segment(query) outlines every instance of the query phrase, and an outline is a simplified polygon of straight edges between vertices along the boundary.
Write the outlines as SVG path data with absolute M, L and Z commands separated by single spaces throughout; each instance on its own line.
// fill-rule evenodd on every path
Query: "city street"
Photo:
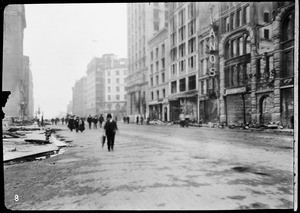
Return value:
M 87 129 L 82 133 L 71 132 L 64 126 L 59 125 L 51 127 L 63 129 L 56 134 L 65 139 L 72 146 L 65 148 L 63 153 L 46 159 L 4 166 L 5 196 L 5 204 L 8 209 L 17 210 L 123 210 L 155 210 L 159 209 L 182 210 L 194 209 L 203 210 L 254 209 L 280 209 L 293 208 L 293 137 L 291 133 L 267 132 L 258 132 L 243 130 L 220 129 L 203 127 L 199 128 L 194 127 L 184 128 L 177 126 L 164 126 L 125 124 L 118 122 L 119 130 L 116 136 L 114 152 L 108 152 L 106 144 L 102 150 L 100 140 L 103 129 Z

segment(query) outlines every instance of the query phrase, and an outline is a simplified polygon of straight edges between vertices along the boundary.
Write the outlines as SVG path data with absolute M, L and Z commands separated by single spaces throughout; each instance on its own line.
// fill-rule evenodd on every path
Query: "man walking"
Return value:
M 91 129 L 92 118 L 90 114 L 87 119 L 87 121 L 89 125 L 89 129 Z
M 117 123 L 113 120 L 112 119 L 112 115 L 110 114 L 107 115 L 107 120 L 104 126 L 104 130 L 107 138 L 108 151 L 113 151 L 115 135 L 116 134 L 116 130 L 118 130 L 117 125 Z
M 101 127 L 102 129 L 102 124 L 104 121 L 104 117 L 103 119 L 102 113 L 99 118 L 100 129 Z

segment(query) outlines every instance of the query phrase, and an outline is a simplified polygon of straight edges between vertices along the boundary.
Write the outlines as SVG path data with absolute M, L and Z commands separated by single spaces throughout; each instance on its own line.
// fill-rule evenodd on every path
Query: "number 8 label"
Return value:
M 18 202 L 19 200 L 19 196 L 17 195 L 15 195 L 15 201 Z

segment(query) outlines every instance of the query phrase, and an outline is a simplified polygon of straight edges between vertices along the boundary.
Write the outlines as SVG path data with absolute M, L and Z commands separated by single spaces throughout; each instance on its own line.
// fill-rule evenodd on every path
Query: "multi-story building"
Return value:
M 73 97 L 72 101 L 73 107 L 72 106 L 73 111 L 73 114 L 80 117 L 86 117 L 87 115 L 86 111 L 87 99 L 86 92 L 87 84 L 87 80 L 86 76 L 84 77 L 83 77 L 79 80 L 77 80 L 73 88 L 72 87 Z
M 126 59 L 122 59 L 116 60 L 118 59 L 114 58 L 114 63 L 110 64 L 109 66 L 105 66 L 105 107 L 103 113 L 112 113 L 115 119 L 116 118 L 120 118 L 126 115 L 127 113 L 126 105 L 127 101 L 126 93 L 125 88 L 125 79 L 127 75 L 127 61 Z
M 167 25 L 166 16 L 167 18 L 168 14 L 165 3 L 129 3 L 127 7 L 128 21 L 128 30 L 127 34 L 128 38 L 128 75 L 126 79 L 127 87 L 126 86 L 127 96 L 127 114 L 130 116 L 134 116 L 140 114 L 146 117 L 146 97 L 142 95 L 146 95 L 148 83 L 147 79 L 148 71 L 148 63 L 149 59 L 147 57 L 147 43 L 150 38 L 161 29 Z
M 146 101 L 148 109 L 149 115 L 150 120 L 159 119 L 165 121 L 169 121 L 169 102 L 167 98 L 169 94 L 169 71 L 168 66 L 169 58 L 168 54 L 169 50 L 168 33 L 168 28 L 166 27 L 161 30 L 148 41 L 148 47 L 149 68 L 148 75 L 149 83 L 148 81 L 147 99 Z M 145 95 L 142 96 L 145 97 Z
M 169 45 L 169 54 L 170 58 L 169 63 L 169 83 L 170 95 L 168 96 L 170 107 L 170 120 L 174 121 L 179 119 L 179 115 L 183 114 L 191 120 L 197 120 L 198 118 L 198 55 L 196 47 L 197 45 L 197 37 L 198 21 L 197 17 L 198 11 L 197 3 L 193 2 L 182 2 L 180 3 L 169 3 L 169 25 L 168 29 Z
M 199 19 L 198 36 L 199 76 L 199 90 L 198 94 L 199 100 L 199 121 L 206 123 L 210 122 L 217 123 L 219 122 L 219 77 L 218 42 L 218 22 L 219 10 L 220 2 L 202 2 L 198 4 L 199 8 L 199 12 L 198 19 Z
M 68 103 L 67 108 L 67 114 L 69 115 L 73 115 L 73 105 L 72 100 Z
M 24 5 L 11 4 L 5 7 L 4 14 L 4 22 L 3 45 L 3 68 L 2 91 L 11 91 L 11 94 L 4 109 L 3 110 L 7 118 L 8 117 L 19 117 L 24 115 L 25 108 L 24 95 L 24 89 L 22 85 L 25 80 L 21 78 L 25 76 L 23 74 L 23 32 L 26 27 L 25 10 Z
M 101 58 L 94 57 L 90 62 L 87 67 L 86 78 L 87 78 L 86 83 L 86 99 L 87 97 L 86 106 L 86 111 L 87 115 L 96 116 L 94 115 L 99 115 L 101 110 L 103 110 L 105 106 L 104 99 L 104 67 L 104 60 L 105 59 Z
M 221 3 L 220 18 L 220 25 L 219 29 L 220 33 L 219 51 L 220 59 L 220 121 L 229 124 L 240 124 L 253 123 L 268 124 L 269 122 L 280 123 L 286 127 L 290 125 L 290 119 L 294 112 L 293 105 L 293 91 L 294 69 L 293 65 L 294 53 L 294 18 L 295 4 L 292 2 L 278 2 L 274 3 L 258 2 L 225 2 Z

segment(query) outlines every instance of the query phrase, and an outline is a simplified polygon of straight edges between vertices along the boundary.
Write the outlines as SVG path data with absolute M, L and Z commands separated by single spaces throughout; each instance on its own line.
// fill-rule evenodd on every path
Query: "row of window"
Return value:
M 120 100 L 120 95 L 116 95 L 115 98 L 115 100 Z M 110 95 L 108 95 L 107 98 L 108 101 L 110 101 L 112 96 Z M 124 99 L 125 101 L 127 97 L 125 96 L 127 95 L 124 95 Z
M 225 68 L 225 87 L 233 87 L 244 86 L 249 83 L 251 83 L 250 80 L 249 73 L 250 75 L 250 62 L 243 62 L 238 64 L 227 66 Z
M 248 54 L 251 52 L 250 43 L 250 36 L 246 34 L 245 34 L 238 37 L 232 38 L 227 41 L 225 45 L 225 59 L 228 59 L 236 57 L 243 55 Z
M 116 83 L 119 84 L 120 83 L 120 79 L 118 78 L 116 78 Z M 107 81 L 108 84 L 111 84 L 111 79 L 108 78 Z M 99 83 L 100 83 L 100 82 L 99 81 Z
M 120 92 L 120 86 L 116 86 L 116 88 L 115 86 L 116 92 Z M 111 90 L 111 87 L 109 86 L 108 85 L 107 90 L 110 94 Z
M 115 72 L 118 77 L 120 75 L 120 71 L 118 70 L 116 70 L 112 72 Z M 111 75 L 111 71 L 109 69 L 107 72 L 107 76 L 110 76 Z M 124 75 L 126 75 L 126 70 L 123 70 Z
M 165 83 L 165 73 L 163 73 L 165 72 L 161 73 L 161 83 Z M 159 79 L 159 75 L 156 75 L 156 84 L 155 85 L 159 85 L 160 84 Z M 150 86 L 154 86 L 154 85 L 153 77 L 150 77 Z
M 196 38 L 194 37 L 188 40 L 188 54 L 192 54 L 192 53 L 196 52 Z M 178 48 L 179 54 L 179 58 L 182 58 L 186 56 L 186 44 L 185 42 L 181 44 L 180 44 Z M 171 62 L 175 61 L 176 59 L 177 61 L 177 47 L 175 47 L 171 49 L 170 54 L 171 58 Z
M 162 44 L 161 47 L 161 56 L 164 57 L 165 55 L 165 44 Z M 155 50 L 155 58 L 158 59 L 159 55 L 159 48 L 158 46 Z M 154 55 L 152 50 L 151 52 L 151 55 L 150 56 L 152 62 L 154 59 Z
M 188 58 L 188 67 L 190 71 L 192 71 L 196 69 L 196 55 L 194 55 Z M 179 71 L 182 72 L 186 72 L 186 59 L 184 59 L 179 61 Z M 171 73 L 172 75 L 176 75 L 177 73 L 177 64 L 175 63 L 171 65 Z
M 196 75 L 195 75 L 188 77 L 188 86 L 187 88 L 186 82 L 186 78 L 183 78 L 179 80 L 179 92 L 183 92 L 187 90 L 191 90 L 196 89 Z M 177 80 L 172 82 L 171 83 L 171 93 L 177 93 Z
M 188 6 L 188 19 L 190 20 L 195 18 L 196 16 L 196 7 L 195 2 L 191 2 Z M 180 27 L 186 23 L 186 11 L 184 7 L 183 9 L 179 11 L 178 16 L 178 21 Z M 176 30 L 177 26 L 177 16 L 175 15 L 173 15 L 170 20 L 171 31 L 172 31 Z M 174 5 L 174 3 L 172 3 L 171 6 L 171 14 L 172 12 L 172 8 Z
M 237 9 L 236 11 L 230 14 L 230 15 L 223 18 L 223 32 L 228 32 L 232 30 L 250 22 L 250 7 L 249 5 L 242 8 Z
M 165 58 L 162 58 L 161 61 L 161 69 L 165 69 Z M 156 61 L 155 66 L 156 64 L 156 70 L 154 71 L 158 72 L 159 70 L 159 61 Z M 154 64 L 151 64 L 150 67 L 150 73 L 153 73 L 154 69 Z
M 156 92 L 156 99 L 163 98 L 167 97 L 166 96 L 166 92 L 165 89 L 162 89 L 162 97 L 160 97 L 160 93 L 158 89 Z M 151 92 L 151 100 L 154 100 L 154 92 Z
M 200 93 L 201 95 L 210 93 L 211 92 L 215 92 L 219 89 L 217 88 L 218 83 L 218 79 L 216 78 L 206 78 L 208 79 L 201 80 L 199 83 L 200 89 Z

